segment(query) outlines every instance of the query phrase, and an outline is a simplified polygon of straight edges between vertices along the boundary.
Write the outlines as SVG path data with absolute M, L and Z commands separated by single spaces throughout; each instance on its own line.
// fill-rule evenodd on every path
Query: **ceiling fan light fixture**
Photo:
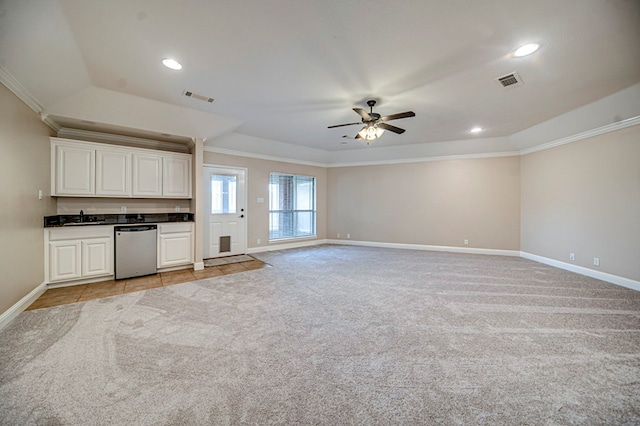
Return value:
M 369 141 L 374 140 L 378 138 L 384 133 L 384 129 L 380 128 L 375 124 L 369 124 L 361 129 L 358 133 L 360 137 Z

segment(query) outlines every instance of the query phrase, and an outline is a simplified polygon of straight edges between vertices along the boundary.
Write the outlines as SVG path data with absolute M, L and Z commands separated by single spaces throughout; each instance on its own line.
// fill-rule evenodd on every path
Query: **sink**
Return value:
M 61 226 L 79 226 L 98 225 L 105 223 L 103 222 L 78 222 L 74 223 L 66 223 Z

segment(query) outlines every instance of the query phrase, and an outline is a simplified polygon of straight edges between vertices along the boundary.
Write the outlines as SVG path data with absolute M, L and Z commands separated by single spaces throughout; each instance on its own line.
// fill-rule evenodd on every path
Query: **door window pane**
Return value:
M 236 175 L 211 175 L 211 214 L 232 214 L 236 213 Z

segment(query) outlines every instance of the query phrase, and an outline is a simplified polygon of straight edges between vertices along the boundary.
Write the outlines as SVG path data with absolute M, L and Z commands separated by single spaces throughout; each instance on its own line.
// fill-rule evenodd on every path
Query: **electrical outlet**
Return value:
M 570 253 L 569 258 L 569 260 L 574 261 L 575 259 L 575 253 Z
M 258 245 L 261 244 L 261 238 L 260 240 L 258 237 L 257 242 Z
M 44 191 L 40 190 L 38 192 L 38 199 L 41 200 L 43 199 L 43 192 Z
M 341 234 L 339 233 L 337 233 L 337 238 L 340 238 L 341 236 Z
M 181 209 L 180 206 L 175 206 L 175 212 L 180 212 Z
M 122 214 L 123 213 L 126 213 L 127 211 L 127 207 L 125 206 L 121 206 L 120 210 Z
M 347 240 L 348 239 L 350 239 L 350 235 L 348 232 L 346 235 Z
M 593 263 L 595 266 L 599 266 L 599 258 L 595 257 L 594 258 Z
M 464 245 L 468 245 L 469 244 L 469 240 L 467 239 L 464 240 Z

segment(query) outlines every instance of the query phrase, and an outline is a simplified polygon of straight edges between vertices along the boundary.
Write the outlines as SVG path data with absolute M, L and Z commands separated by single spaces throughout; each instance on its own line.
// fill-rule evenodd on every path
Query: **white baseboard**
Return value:
M 194 271 L 196 271 L 203 270 L 205 267 L 204 262 L 195 262 L 194 261 L 193 266 Z
M 520 251 L 514 250 L 490 249 L 482 248 L 460 247 L 413 244 L 395 243 L 373 242 L 366 241 L 344 240 L 337 240 L 329 239 L 324 241 L 329 244 L 346 245 L 386 248 L 402 249 L 449 252 L 473 254 L 495 255 L 508 256 L 520 256 Z
M 520 252 L 521 257 L 541 263 L 597 279 L 624 287 L 638 291 L 640 291 L 640 281 L 637 281 L 623 277 L 575 265 L 525 252 Z
M 114 280 L 114 274 L 106 276 L 86 278 L 78 280 L 61 282 L 51 282 L 47 283 L 47 288 L 51 289 L 58 288 L 69 287 L 78 285 L 96 283 L 105 281 Z
M 281 250 L 297 248 L 306 247 L 325 244 L 328 243 L 328 240 L 323 239 L 319 240 L 308 240 L 293 242 L 294 243 L 275 244 L 266 246 L 249 248 L 247 251 L 247 254 L 266 252 Z
M 47 284 L 43 282 L 35 288 L 15 304 L 6 311 L 0 315 L 0 331 L 5 327 L 22 312 L 43 294 L 47 289 Z

